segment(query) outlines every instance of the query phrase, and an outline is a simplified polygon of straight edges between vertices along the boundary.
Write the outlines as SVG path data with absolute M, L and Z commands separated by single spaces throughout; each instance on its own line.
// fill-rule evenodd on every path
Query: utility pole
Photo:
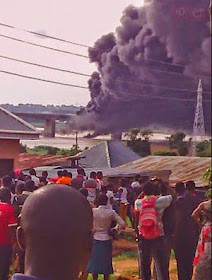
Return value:
M 75 148 L 77 153 L 78 149 L 78 131 L 76 131 L 76 140 L 75 138 L 76 142 L 75 144 L 76 146 Z
M 196 146 L 197 142 L 202 141 L 205 139 L 205 133 L 206 135 L 204 118 L 203 107 L 203 86 L 202 81 L 200 78 L 197 93 L 197 104 L 196 108 L 194 124 L 193 129 L 193 137 L 192 152 L 192 156 L 195 156 L 196 154 Z

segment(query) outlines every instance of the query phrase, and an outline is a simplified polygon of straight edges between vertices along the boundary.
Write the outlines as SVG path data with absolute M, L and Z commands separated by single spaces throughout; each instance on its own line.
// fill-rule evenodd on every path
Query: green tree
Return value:
M 211 157 L 211 150 L 212 140 L 208 141 L 207 140 L 202 142 L 201 142 L 197 144 L 196 148 L 196 152 L 197 156 L 202 157 Z
M 149 129 L 142 130 L 138 128 L 135 128 L 130 131 L 126 133 L 127 139 L 128 137 L 127 146 L 129 147 L 135 152 L 141 156 L 144 157 L 150 155 L 151 155 L 151 151 L 150 138 L 152 136 L 153 132 Z
M 207 181 L 208 185 L 211 186 L 212 186 L 212 168 L 211 167 L 207 169 L 203 176 L 204 180 Z
M 184 132 L 178 132 L 176 133 L 171 135 L 171 137 L 168 137 L 170 149 L 177 149 L 178 152 L 180 156 L 186 156 L 188 153 L 188 145 L 185 141 L 186 135 Z

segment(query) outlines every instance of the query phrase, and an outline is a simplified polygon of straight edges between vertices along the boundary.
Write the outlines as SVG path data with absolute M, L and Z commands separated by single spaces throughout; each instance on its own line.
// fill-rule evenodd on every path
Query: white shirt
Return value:
M 34 175 L 31 175 L 31 180 L 34 181 L 36 187 L 38 187 L 40 182 L 39 178 Z
M 112 221 L 116 221 L 120 228 L 124 228 L 125 227 L 125 223 L 122 219 L 115 211 L 110 209 L 106 206 L 100 206 L 97 208 L 93 208 L 94 228 L 94 239 L 97 240 L 104 241 L 112 239 L 108 232 L 110 231 Z
M 121 198 L 121 203 L 123 203 L 127 205 L 130 203 L 128 202 L 127 197 L 128 193 L 127 188 L 122 188 L 123 191 L 121 192 L 121 196 L 120 200 Z
M 134 181 L 131 185 L 132 189 L 137 188 L 135 187 L 140 187 L 141 186 L 139 182 L 138 181 Z
M 108 198 L 108 203 L 107 204 L 108 208 L 112 209 L 113 211 L 113 206 L 110 201 L 112 197 L 113 199 L 114 195 L 112 191 L 107 191 L 106 195 Z

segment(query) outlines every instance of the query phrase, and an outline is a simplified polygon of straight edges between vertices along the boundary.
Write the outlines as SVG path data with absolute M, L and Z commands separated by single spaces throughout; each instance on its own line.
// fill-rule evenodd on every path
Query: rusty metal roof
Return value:
M 211 166 L 211 158 L 189 157 L 185 157 L 175 156 L 173 157 L 169 156 L 165 157 L 161 156 L 148 156 L 150 157 L 143 158 L 133 162 L 117 167 L 120 169 L 124 169 L 129 168 L 134 169 L 140 171 L 145 170 L 145 171 L 168 170 L 172 171 L 170 178 L 170 182 L 173 184 L 179 181 L 183 181 L 194 180 L 197 186 L 202 186 L 207 185 L 203 178 L 203 175 L 207 168 Z

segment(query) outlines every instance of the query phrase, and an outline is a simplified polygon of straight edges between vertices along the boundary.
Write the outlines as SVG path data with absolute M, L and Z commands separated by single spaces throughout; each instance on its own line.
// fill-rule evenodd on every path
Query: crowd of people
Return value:
M 43 171 L 41 177 L 37 176 L 35 169 L 31 169 L 27 174 L 17 170 L 2 178 L 0 193 L 0 280 L 8 280 L 10 276 L 10 267 L 14 274 L 12 280 L 74 280 L 78 279 L 86 280 L 89 273 L 96 280 L 100 274 L 107 280 L 113 273 L 112 255 L 113 249 L 113 240 L 118 238 L 118 234 L 127 227 L 134 229 L 136 239 L 138 243 L 139 277 L 143 280 L 151 280 L 153 276 L 158 280 L 170 280 L 169 267 L 171 251 L 174 250 L 177 263 L 178 280 L 191 280 L 193 276 L 198 280 L 211 280 L 211 188 L 204 196 L 197 193 L 194 181 L 180 182 L 173 188 L 158 178 L 150 178 L 137 175 L 133 181 L 128 178 L 121 178 L 118 183 L 106 182 L 102 172 L 91 172 L 88 178 L 83 168 L 78 168 L 76 177 L 66 170 L 58 171 L 56 178 L 49 178 L 48 171 Z

